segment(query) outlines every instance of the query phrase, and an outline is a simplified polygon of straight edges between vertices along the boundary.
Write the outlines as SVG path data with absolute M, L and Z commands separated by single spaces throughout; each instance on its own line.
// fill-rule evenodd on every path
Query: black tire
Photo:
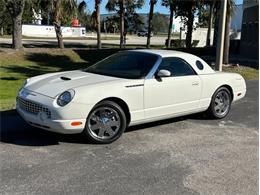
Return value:
M 219 119 L 223 118 L 227 116 L 231 108 L 232 99 L 231 96 L 231 92 L 225 87 L 220 87 L 220 88 L 216 90 L 212 97 L 210 105 L 207 111 L 208 116 L 211 118 L 215 119 Z M 226 98 L 228 102 L 229 103 L 225 103 L 228 104 L 224 111 L 221 113 L 219 113 L 223 110 L 218 109 L 221 111 L 219 112 L 216 111 L 217 107 L 217 103 L 216 100 L 220 94 L 225 94 Z
M 93 142 L 99 144 L 108 144 L 113 142 L 118 139 L 122 135 L 125 130 L 127 126 L 127 123 L 125 114 L 123 110 L 119 105 L 114 102 L 110 101 L 103 101 L 99 103 L 90 111 L 90 112 L 87 118 L 85 128 L 83 132 L 83 134 Z M 102 138 L 98 137 L 92 129 L 91 131 L 91 123 L 90 125 L 92 119 L 91 118 L 95 112 L 97 112 L 98 109 L 110 109 L 117 113 L 118 122 L 120 120 L 119 124 L 117 128 L 118 129 L 115 134 L 111 137 L 107 138 Z M 104 126 L 106 122 L 100 122 L 99 120 L 99 123 L 102 123 Z M 100 130 L 101 129 L 97 129 L 98 135 Z M 105 135 L 107 130 L 103 130 Z

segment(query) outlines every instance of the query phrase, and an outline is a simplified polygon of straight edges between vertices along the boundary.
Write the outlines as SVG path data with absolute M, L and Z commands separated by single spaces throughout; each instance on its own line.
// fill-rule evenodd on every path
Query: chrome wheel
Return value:
M 214 108 L 215 112 L 219 117 L 224 116 L 229 112 L 230 104 L 230 96 L 228 92 L 224 90 L 220 90 L 222 91 L 219 91 L 215 97 L 214 104 Z
M 121 124 L 121 120 L 119 115 L 117 111 L 114 109 L 110 107 L 99 107 L 95 109 L 94 109 L 90 115 L 88 119 L 87 123 L 89 130 L 93 137 L 103 140 L 105 140 L 113 138 L 118 132 L 120 128 Z

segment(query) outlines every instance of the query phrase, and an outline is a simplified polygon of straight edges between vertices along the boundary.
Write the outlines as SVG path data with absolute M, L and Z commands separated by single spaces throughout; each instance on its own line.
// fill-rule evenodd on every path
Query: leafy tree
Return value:
M 4 4 L 4 8 L 6 9 L 9 14 L 11 18 L 12 24 L 12 47 L 17 50 L 18 50 L 23 48 L 22 41 L 22 17 L 24 9 L 25 4 L 25 0 L 6 0 L 2 2 Z
M 150 0 L 150 9 L 149 14 L 148 25 L 148 29 L 147 42 L 146 47 L 149 48 L 150 48 L 150 42 L 151 36 L 152 24 L 154 23 L 152 23 L 154 12 L 153 14 L 154 10 L 154 6 L 157 2 L 157 0 Z
M 125 30 L 125 15 L 127 12 L 127 17 L 135 17 L 134 14 L 136 9 L 141 8 L 144 4 L 144 0 L 108 0 L 108 2 L 106 5 L 106 9 L 111 12 L 117 12 L 120 18 L 120 48 L 123 48 L 124 44 L 124 37 L 126 33 Z
M 206 42 L 206 45 L 209 46 L 210 46 L 211 39 L 211 35 L 213 23 L 213 19 L 214 9 L 216 1 L 217 0 L 208 0 L 204 2 L 206 5 L 207 8 L 208 6 L 208 11 L 206 16 L 204 17 L 209 19 L 208 20 L 206 23 L 206 24 L 208 27 Z M 205 20 L 206 22 L 206 19 Z
M 168 48 L 170 48 L 171 40 L 172 27 L 173 21 L 174 12 L 176 7 L 176 1 L 178 0 L 162 0 L 162 6 L 168 7 L 170 12 L 169 24 L 168 29 L 167 47 Z
M 201 8 L 198 7 L 202 6 L 201 1 L 199 0 L 185 0 L 187 1 L 178 0 L 176 3 L 176 16 L 182 16 L 187 19 L 186 20 L 185 23 L 187 27 L 186 43 L 186 47 L 190 48 L 192 45 L 192 40 L 193 26 L 195 13 Z
M 95 0 L 95 10 L 96 16 L 97 32 L 97 48 L 100 49 L 101 49 L 101 32 L 100 17 L 100 6 L 101 0 Z
M 231 22 L 231 18 L 234 13 L 236 6 L 234 0 L 228 0 L 227 3 L 227 15 L 226 19 L 225 34 L 224 49 L 223 62 L 224 64 L 228 64 L 229 62 L 229 56 L 230 40 L 230 30 Z
M 90 15 L 88 10 L 87 9 L 87 5 L 85 1 L 83 0 L 83 1 L 79 3 L 78 8 L 78 18 L 82 27 L 83 26 L 87 29 L 85 30 L 90 30 L 92 29 L 91 22 L 91 15 Z
M 75 17 L 75 16 L 77 12 L 77 6 L 75 0 L 46 0 L 44 1 L 48 1 L 48 6 L 53 18 L 53 22 L 58 42 L 58 46 L 62 49 L 64 48 L 64 46 L 62 34 L 61 25 L 71 21 L 72 18 Z
M 136 32 L 136 30 L 143 29 L 144 27 L 144 17 L 136 13 L 126 13 L 125 16 L 125 22 L 124 20 L 126 32 L 130 32 L 131 33 Z
M 236 8 L 235 1 L 233 0 L 227 0 L 227 10 L 226 21 L 225 32 L 224 49 L 223 62 L 224 64 L 228 64 L 229 62 L 229 55 L 230 39 L 230 35 L 229 37 L 230 32 L 230 28 L 231 18 Z M 220 14 L 219 16 L 220 4 L 221 2 L 216 0 L 212 0 L 214 3 L 214 11 L 215 21 L 214 32 L 214 36 L 213 45 L 216 46 L 219 29 L 219 22 Z
M 12 32 L 12 21 L 10 19 L 10 13 L 9 15 L 8 11 L 5 6 L 5 0 L 0 0 L 0 8 L 1 6 L 0 13 L 0 36 L 3 36 L 5 34 L 11 34 Z
M 100 8 L 101 0 L 95 0 L 95 9 L 92 14 L 91 18 L 92 22 L 92 26 L 96 29 L 97 35 L 97 48 L 100 49 L 101 49 L 101 30 L 100 15 Z
M 168 20 L 167 16 L 159 13 L 155 13 L 153 17 L 152 24 L 152 32 L 153 30 L 154 34 L 157 34 L 159 32 L 167 32 L 168 26 L 168 22 L 167 22 Z
M 115 15 L 111 17 L 108 17 L 102 21 L 106 23 L 106 28 L 107 32 L 113 33 L 118 32 L 119 29 L 120 19 L 118 16 Z

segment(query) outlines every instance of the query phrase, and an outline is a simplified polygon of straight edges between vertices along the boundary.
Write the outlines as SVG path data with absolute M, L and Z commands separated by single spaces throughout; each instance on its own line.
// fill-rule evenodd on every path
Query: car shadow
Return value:
M 84 144 L 93 144 L 91 141 L 86 139 L 83 134 L 60 134 L 39 129 L 31 126 L 26 123 L 18 114 L 15 110 L 11 110 L 7 111 L 0 112 L 0 121 L 1 125 L 0 134 L 1 135 L 0 140 L 3 143 L 5 143 L 26 146 L 42 146 L 57 145 L 61 142 L 69 143 Z M 125 133 L 127 133 L 144 129 L 159 126 L 166 124 L 173 124 L 177 122 L 189 119 L 196 119 L 201 120 L 206 119 L 203 114 L 197 114 L 195 115 L 191 115 L 183 117 L 174 118 L 160 121 L 148 123 L 140 125 L 132 126 L 128 128 Z

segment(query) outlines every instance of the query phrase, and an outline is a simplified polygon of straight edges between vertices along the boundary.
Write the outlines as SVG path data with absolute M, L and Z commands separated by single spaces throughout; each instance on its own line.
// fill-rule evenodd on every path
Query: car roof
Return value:
M 215 71 L 202 59 L 192 54 L 187 53 L 179 51 L 172 50 L 168 50 L 144 49 L 138 49 L 134 50 L 128 50 L 134 52 L 138 52 L 152 54 L 161 56 L 162 58 L 167 57 L 176 57 L 181 58 L 190 64 L 192 67 L 197 73 L 198 74 L 208 74 L 215 73 Z M 204 68 L 203 69 L 199 69 L 196 65 L 196 62 L 199 61 L 203 64 Z
M 147 53 L 154 54 L 158 55 L 162 57 L 178 57 L 176 56 L 180 57 L 178 56 L 185 57 L 189 57 L 194 56 L 194 55 L 187 53 L 179 51 L 171 50 L 162 50 L 156 49 L 158 50 L 154 49 L 138 49 L 134 50 L 130 50 L 128 51 L 141 52 Z

